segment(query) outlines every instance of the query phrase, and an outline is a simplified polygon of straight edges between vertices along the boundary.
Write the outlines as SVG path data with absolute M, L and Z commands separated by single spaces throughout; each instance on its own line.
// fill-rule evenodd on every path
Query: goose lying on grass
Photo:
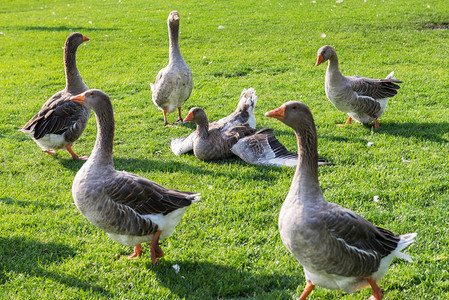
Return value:
M 93 224 L 104 231 L 114 240 L 126 246 L 134 246 L 134 253 L 128 257 L 132 258 L 141 255 L 142 251 L 141 243 L 150 242 L 151 257 L 152 263 L 156 265 L 156 260 L 164 255 L 158 241 L 169 237 L 174 231 L 176 226 L 180 221 L 188 206 L 200 199 L 199 193 L 185 192 L 165 188 L 158 184 L 137 175 L 123 171 L 114 170 L 113 157 L 114 118 L 112 105 L 108 95 L 99 90 L 89 90 L 72 98 L 72 101 L 85 105 L 94 111 L 97 122 L 97 138 L 94 148 L 90 157 L 75 176 L 72 187 L 72 192 L 75 204 L 84 216 Z
M 266 113 L 265 116 L 278 119 L 294 130 L 298 141 L 298 163 L 290 190 L 282 206 L 279 217 L 279 228 L 282 241 L 287 248 L 304 268 L 307 284 L 299 300 L 306 299 L 316 285 L 331 289 L 340 289 L 349 293 L 370 285 L 373 293 L 372 299 L 380 300 L 382 296 L 382 291 L 377 284 L 386 273 L 395 256 L 412 262 L 410 255 L 399 252 L 413 242 L 416 233 L 401 235 L 397 236 L 390 231 L 373 225 L 364 218 L 348 209 L 326 201 L 323 196 L 319 185 L 318 172 L 317 135 L 312 113 L 307 106 L 299 102 L 290 101 L 286 103 L 277 109 Z
M 193 140 L 193 150 L 195 157 L 201 160 L 213 160 L 225 158 L 235 154 L 246 162 L 252 164 L 278 166 L 296 166 L 297 162 L 297 154 L 288 151 L 275 137 L 272 129 L 264 129 L 257 131 L 246 123 L 241 125 L 236 125 L 231 127 L 224 131 L 221 131 L 217 128 L 209 128 L 209 124 L 207 116 L 203 109 L 196 107 L 191 109 L 184 121 L 194 121 L 197 125 L 196 134 Z M 325 161 L 321 161 L 320 164 L 329 164 Z
M 258 98 L 255 93 L 257 93 L 253 87 L 242 91 L 237 108 L 233 113 L 228 116 L 209 124 L 209 129 L 217 129 L 221 132 L 224 132 L 234 125 L 241 125 L 246 123 L 252 128 L 256 128 L 256 121 L 254 111 Z M 185 138 L 172 138 L 171 147 L 172 152 L 176 155 L 180 155 L 193 150 L 193 142 L 196 136 L 197 132 L 195 131 Z

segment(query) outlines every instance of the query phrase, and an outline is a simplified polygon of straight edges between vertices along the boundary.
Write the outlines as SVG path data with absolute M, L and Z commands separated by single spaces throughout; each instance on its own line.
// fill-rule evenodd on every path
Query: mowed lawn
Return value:
M 313 112 L 317 128 L 320 155 L 332 161 L 335 165 L 320 167 L 319 179 L 326 199 L 355 211 L 376 225 L 387 228 L 398 234 L 418 232 L 417 240 L 406 250 L 414 259 L 414 264 L 396 259 L 380 284 L 384 289 L 386 299 L 447 299 L 449 295 L 448 254 L 449 158 L 449 6 L 445 0 L 288 1 L 193 1 L 108 1 L 48 1 L 2 0 L 0 7 L 0 299 L 297 299 L 305 284 L 302 267 L 281 243 L 277 225 L 279 212 L 290 186 L 295 169 L 250 166 L 237 159 L 203 163 L 190 154 L 177 157 L 170 150 L 170 137 L 186 136 L 195 129 L 192 123 L 164 129 L 162 114 L 151 101 L 150 83 L 168 62 L 167 15 L 172 10 L 178 10 L 181 17 L 180 44 L 182 54 L 194 73 L 194 90 L 183 108 L 183 117 L 194 105 L 203 107 L 212 121 L 225 116 L 234 110 L 243 88 L 255 87 L 259 98 L 256 109 L 257 128 L 270 127 L 286 148 L 296 151 L 296 139 L 291 128 L 262 114 L 291 99 L 307 103 Z M 101 89 L 110 95 L 115 110 L 116 130 L 114 154 L 115 168 L 139 174 L 167 187 L 202 193 L 202 201 L 190 207 L 173 235 L 161 244 L 166 256 L 152 266 L 148 250 L 139 259 L 129 260 L 119 257 L 131 253 L 132 249 L 116 243 L 85 219 L 73 204 L 71 189 L 73 178 L 84 162 L 73 161 L 67 151 L 59 149 L 57 158 L 43 153 L 35 143 L 18 130 L 37 112 L 46 100 L 65 85 L 62 57 L 65 38 L 75 30 L 91 38 L 77 49 L 77 66 L 88 87 Z M 335 127 L 348 116 L 336 110 L 325 96 L 324 77 L 327 64 L 315 67 L 316 51 L 326 43 L 336 48 L 343 74 L 382 78 L 392 71 L 403 83 L 397 96 L 392 98 L 377 130 L 370 124 Z M 77 154 L 90 154 L 96 138 L 96 124 L 92 114 L 85 132 L 73 147 Z M 367 299 L 371 294 L 370 288 L 350 295 L 317 287 L 310 299 Z M 170 114 L 169 122 L 176 120 L 176 114 Z

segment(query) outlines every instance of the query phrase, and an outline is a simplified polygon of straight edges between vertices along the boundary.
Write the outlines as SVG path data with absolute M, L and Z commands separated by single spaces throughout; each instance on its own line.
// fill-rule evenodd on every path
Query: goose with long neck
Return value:
M 289 126 L 295 131 L 298 142 L 298 163 L 289 192 L 282 206 L 279 217 L 279 227 L 281 239 L 286 247 L 304 267 L 306 286 L 299 299 L 304 300 L 312 291 L 316 285 L 330 289 L 340 289 L 349 293 L 367 286 L 371 286 L 373 295 L 370 299 L 379 300 L 383 297 L 382 291 L 377 284 L 386 273 L 391 262 L 395 256 L 412 262 L 410 255 L 399 252 L 413 242 L 416 233 L 401 235 L 394 235 L 391 231 L 375 226 L 359 215 L 350 210 L 326 201 L 319 186 L 318 171 L 317 134 L 312 114 L 309 108 L 303 103 L 291 101 L 272 111 L 267 112 L 265 116 L 275 118 Z
M 177 108 L 178 112 L 178 117 L 177 122 L 182 122 L 181 108 L 182 106 L 190 96 L 193 88 L 192 72 L 187 64 L 184 60 L 181 54 L 179 44 L 179 25 L 180 19 L 178 11 L 171 11 L 167 20 L 169 36 L 169 64 L 164 68 L 159 71 L 154 84 L 150 83 L 152 92 L 152 102 L 163 112 L 164 120 L 164 126 L 168 126 L 167 114 L 174 112 Z
M 72 146 L 75 141 L 81 136 L 87 124 L 90 114 L 90 110 L 84 106 L 70 101 L 70 97 L 88 90 L 88 88 L 82 79 L 76 65 L 76 52 L 79 45 L 90 39 L 80 33 L 72 33 L 67 38 L 64 47 L 64 54 L 63 58 L 65 71 L 66 83 L 65 89 L 53 95 L 42 107 L 39 112 L 28 121 L 20 130 L 31 137 L 41 148 L 45 152 L 49 154 L 56 155 L 55 149 L 66 148 L 74 159 L 79 159 L 86 160 L 89 156 L 79 156 L 73 151 Z
M 353 118 L 356 122 L 365 123 L 375 122 L 375 128 L 379 128 L 379 124 L 378 119 L 382 116 L 386 109 L 389 98 L 395 96 L 400 86 L 395 83 L 403 83 L 401 81 L 394 79 L 394 72 L 392 72 L 384 79 L 373 79 L 356 76 L 345 76 L 340 72 L 339 67 L 337 53 L 333 47 L 327 45 L 320 48 L 317 53 L 316 67 L 325 61 L 329 61 L 325 77 L 325 90 L 327 97 L 338 110 L 348 114 L 349 118 L 344 125 L 350 124 Z
M 134 253 L 128 257 L 133 258 L 141 255 L 142 251 L 141 243 L 149 241 L 152 264 L 156 264 L 157 259 L 165 255 L 159 245 L 159 241 L 171 236 L 189 205 L 200 199 L 199 194 L 164 188 L 160 185 L 137 175 L 123 171 L 114 170 L 113 157 L 114 119 L 112 105 L 109 96 L 99 90 L 89 90 L 81 94 L 71 97 L 72 101 L 85 105 L 94 111 L 97 122 L 97 138 L 94 148 L 90 157 L 75 176 L 72 187 L 72 193 L 75 204 L 82 214 L 93 224 L 104 231 L 114 240 L 126 246 L 134 246 Z

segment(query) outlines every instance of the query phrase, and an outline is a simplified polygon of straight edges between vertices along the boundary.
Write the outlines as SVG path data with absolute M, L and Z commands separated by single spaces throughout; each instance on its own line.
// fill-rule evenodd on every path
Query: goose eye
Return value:
M 93 95 L 95 93 L 91 92 L 90 91 L 90 95 Z

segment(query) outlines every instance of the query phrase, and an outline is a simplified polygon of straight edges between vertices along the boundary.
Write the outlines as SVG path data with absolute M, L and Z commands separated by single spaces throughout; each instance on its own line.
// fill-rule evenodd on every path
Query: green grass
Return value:
M 181 50 L 194 75 L 194 91 L 183 109 L 184 116 L 190 107 L 203 106 L 211 119 L 221 118 L 234 110 L 242 88 L 255 87 L 259 96 L 256 113 L 259 128 L 269 126 L 289 149 L 295 149 L 296 143 L 292 130 L 275 120 L 263 117 L 263 113 L 289 100 L 299 100 L 310 106 L 317 125 L 320 155 L 331 160 L 336 165 L 320 168 L 319 178 L 326 199 L 352 209 L 375 224 L 399 233 L 418 232 L 416 242 L 405 251 L 414 257 L 414 264 L 396 259 L 381 283 L 387 299 L 445 299 L 449 297 L 448 255 L 449 157 L 449 87 L 448 30 L 431 27 L 449 23 L 447 1 L 333 1 L 197 1 L 117 1 L 7 1 L 0 2 L 0 219 L 0 299 L 33 299 L 53 298 L 136 299 L 215 299 L 219 298 L 296 299 L 305 285 L 302 268 L 280 241 L 277 225 L 278 213 L 290 186 L 294 169 L 249 166 L 236 159 L 208 163 L 197 161 L 193 155 L 174 156 L 169 149 L 170 138 L 190 134 L 192 125 L 164 129 L 162 114 L 151 102 L 150 83 L 169 60 L 166 21 L 169 11 L 177 9 L 181 17 Z M 67 36 L 71 31 L 78 31 L 91 38 L 77 53 L 78 67 L 88 87 L 102 89 L 111 96 L 116 116 L 115 169 L 130 171 L 172 188 L 202 192 L 202 201 L 189 209 L 172 237 L 164 241 L 162 247 L 166 255 L 153 268 L 148 251 L 140 258 L 132 261 L 117 258 L 132 251 L 114 242 L 85 219 L 72 203 L 71 182 L 83 162 L 71 160 L 67 151 L 60 150 L 57 158 L 44 154 L 33 141 L 17 130 L 33 116 L 50 96 L 65 86 L 61 49 Z M 339 54 L 341 71 L 346 74 L 381 78 L 394 69 L 397 78 L 404 81 L 398 95 L 391 100 L 377 130 L 357 124 L 341 128 L 334 125 L 345 121 L 346 116 L 335 109 L 324 94 L 325 66 L 314 67 L 317 49 L 325 44 L 333 45 Z M 96 137 L 95 119 L 91 118 L 83 135 L 73 147 L 78 154 L 90 154 Z M 365 299 L 370 296 L 370 288 L 351 295 L 317 287 L 311 299 Z M 177 274 L 172 265 L 180 265 Z M 380 202 L 372 201 L 377 194 Z

